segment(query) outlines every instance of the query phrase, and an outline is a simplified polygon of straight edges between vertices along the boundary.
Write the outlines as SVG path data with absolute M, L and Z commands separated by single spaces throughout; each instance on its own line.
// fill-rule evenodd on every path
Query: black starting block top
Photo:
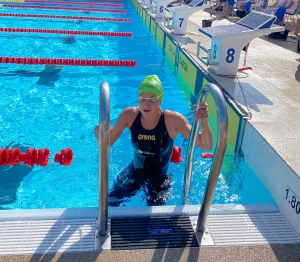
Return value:
M 199 31 L 204 34 L 211 38 L 213 37 L 228 36 L 226 37 L 235 36 L 241 34 L 250 34 L 255 31 L 262 29 L 269 29 L 282 28 L 279 26 L 273 24 L 276 19 L 276 16 L 255 12 L 251 12 L 251 13 L 239 21 L 235 24 L 203 28 L 199 28 Z

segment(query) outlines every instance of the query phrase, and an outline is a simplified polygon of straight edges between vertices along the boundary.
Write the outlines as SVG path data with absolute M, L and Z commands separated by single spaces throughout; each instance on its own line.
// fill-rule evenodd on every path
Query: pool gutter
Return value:
M 13 210 L 0 210 L 0 222 L 5 221 L 30 220 L 53 219 L 96 219 L 98 215 L 98 209 L 93 207 L 89 208 L 75 208 L 41 209 Z M 200 209 L 200 205 L 183 205 L 179 206 L 163 206 L 141 207 L 109 207 L 108 212 L 108 218 L 119 217 L 151 216 L 178 216 L 182 215 L 191 216 L 198 216 Z M 212 205 L 209 212 L 210 215 L 227 214 L 242 214 L 265 213 L 275 213 L 279 211 L 275 204 L 251 204 L 247 205 L 233 204 L 226 204 L 224 205 Z

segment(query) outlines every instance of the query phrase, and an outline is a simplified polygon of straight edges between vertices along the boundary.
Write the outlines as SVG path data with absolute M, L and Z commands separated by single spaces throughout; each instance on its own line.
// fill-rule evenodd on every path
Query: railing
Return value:
M 196 55 L 201 62 L 205 65 L 207 66 L 210 65 L 218 65 L 218 62 L 211 62 L 211 49 L 206 49 L 205 47 L 201 46 L 200 42 L 197 43 Z M 200 53 L 201 49 L 206 55 L 207 56 L 201 56 Z
M 207 97 L 208 93 L 211 93 L 215 103 L 217 116 L 218 128 L 218 133 L 216 150 L 214 156 L 214 158 L 206 186 L 204 198 L 201 206 L 199 214 L 196 228 L 197 232 L 205 232 L 205 225 L 211 203 L 223 160 L 227 144 L 228 130 L 228 119 L 226 106 L 224 97 L 220 89 L 216 85 L 212 84 L 208 84 L 203 86 L 199 93 L 198 98 L 196 109 L 197 110 L 201 108 Z M 186 164 L 185 178 L 184 195 L 184 200 L 186 204 L 187 198 L 189 192 L 191 176 L 193 155 L 200 123 L 200 120 L 194 119 L 192 125 L 188 148 L 188 160 Z
M 106 236 L 108 232 L 107 226 L 108 224 L 108 180 L 109 160 L 110 138 L 110 95 L 109 86 L 107 82 L 102 82 L 100 86 L 99 111 L 99 174 L 99 185 L 98 192 L 99 196 L 98 207 L 99 205 L 98 214 L 98 230 L 97 232 L 98 236 Z

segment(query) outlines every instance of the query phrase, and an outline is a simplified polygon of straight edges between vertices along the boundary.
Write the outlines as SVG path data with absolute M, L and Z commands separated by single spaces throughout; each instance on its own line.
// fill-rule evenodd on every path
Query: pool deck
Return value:
M 161 261 L 168 262 L 189 262 L 204 261 L 209 262 L 214 261 L 223 262 L 227 261 L 234 262 L 246 262 L 259 261 L 271 262 L 276 261 L 285 262 L 296 262 L 300 261 L 299 255 L 300 253 L 300 245 L 254 245 L 252 246 L 237 246 L 215 247 L 188 248 L 182 249 L 183 248 L 167 249 L 138 250 L 91 252 L 54 254 L 30 255 L 24 255 L 5 257 L 0 257 L 0 262 L 42 262 L 94 262 L 110 262 L 157 262 Z
M 289 37 L 287 41 L 272 39 L 264 36 L 251 41 L 247 59 L 247 65 L 253 68 L 246 71 L 249 77 L 238 79 L 213 76 L 218 83 L 247 111 L 246 100 L 252 115 L 251 124 L 277 152 L 280 156 L 300 178 L 300 146 L 300 120 L 300 63 L 294 60 L 300 57 L 300 53 L 297 53 L 297 41 Z M 162 261 L 250 261 L 300 261 L 300 244 L 276 245 L 269 245 L 224 246 L 216 246 L 212 247 L 204 246 L 200 248 L 139 250 L 88 252 L 26 255 L 0 256 L 0 262 L 49 261 L 85 261 Z M 199 40 L 203 45 L 209 47 L 210 40 L 199 33 L 198 29 L 202 24 L 202 19 L 210 19 L 208 11 L 197 11 L 189 18 L 187 34 L 183 36 L 170 35 L 197 61 L 196 54 L 196 44 Z M 214 19 L 213 26 L 231 24 L 230 19 Z M 285 27 L 293 29 L 294 21 L 287 22 Z M 240 88 L 239 80 L 243 90 Z

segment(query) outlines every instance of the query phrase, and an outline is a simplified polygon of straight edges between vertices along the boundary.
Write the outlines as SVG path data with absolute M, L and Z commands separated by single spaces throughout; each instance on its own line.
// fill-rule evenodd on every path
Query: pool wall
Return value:
M 226 152 L 227 155 L 243 153 L 245 160 L 259 178 L 266 186 L 272 195 L 280 211 L 300 235 L 300 191 L 299 182 L 299 177 L 290 167 L 255 129 L 250 122 L 245 120 L 245 115 L 248 113 L 242 111 L 227 94 L 225 90 L 219 86 L 224 93 L 228 116 L 229 133 L 228 134 L 228 144 Z M 202 86 L 208 83 L 217 83 L 212 77 L 206 74 L 180 46 L 169 35 L 160 24 L 158 24 L 148 11 L 143 8 L 136 0 L 131 0 L 134 5 L 152 34 L 155 38 L 158 45 L 163 51 L 165 62 L 171 71 L 175 73 L 180 87 L 186 98 L 188 103 L 192 103 Z M 216 112 L 213 106 L 209 106 L 209 113 L 216 119 Z M 213 98 L 209 95 L 206 100 L 209 105 L 214 105 Z
M 251 124 L 250 122 L 246 122 L 243 141 L 242 144 L 242 150 L 244 153 L 245 160 L 255 173 L 266 186 L 272 195 L 280 211 L 292 225 L 296 231 L 300 234 L 300 189 L 299 185 L 300 181 L 299 177 L 291 168 L 256 130 Z

